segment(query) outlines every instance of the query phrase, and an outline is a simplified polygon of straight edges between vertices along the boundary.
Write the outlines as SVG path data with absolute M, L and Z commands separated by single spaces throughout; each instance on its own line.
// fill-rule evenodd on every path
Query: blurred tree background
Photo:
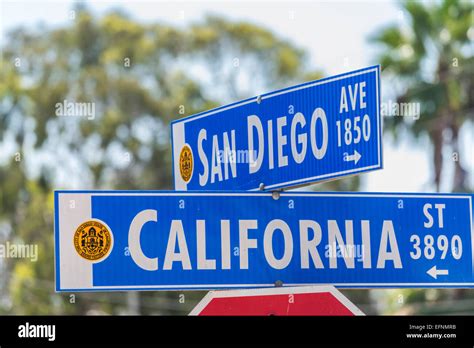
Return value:
M 57 28 L 18 28 L 10 33 L 3 47 L 0 80 L 0 242 L 8 241 L 39 245 L 39 261 L 8 259 L 0 261 L 0 313 L 23 314 L 98 314 L 102 313 L 187 314 L 205 292 L 131 292 L 63 294 L 54 293 L 53 193 L 54 189 L 173 189 L 169 124 L 171 120 L 282 87 L 322 77 L 322 72 L 312 70 L 304 50 L 279 37 L 269 30 L 251 23 L 234 21 L 212 16 L 186 27 L 176 27 L 161 23 L 145 24 L 135 21 L 119 9 L 98 18 L 81 3 L 73 11 L 70 25 Z M 458 153 L 457 135 L 463 123 L 473 121 L 473 56 L 464 47 L 469 44 L 467 32 L 472 25 L 472 4 L 445 1 L 436 5 L 423 5 L 409 1 L 402 6 L 413 21 L 411 31 L 407 33 L 396 27 L 385 28 L 373 38 L 376 43 L 385 47 L 381 62 L 384 74 L 393 74 L 403 87 L 398 100 L 421 102 L 422 114 L 419 120 L 411 123 L 401 118 L 389 119 L 385 126 L 396 134 L 403 127 L 416 137 L 426 132 L 434 145 L 434 179 L 439 186 L 443 147 L 449 145 Z M 366 313 L 391 312 L 424 313 L 443 302 L 447 310 L 455 299 L 474 314 L 472 292 L 403 290 L 378 291 L 346 290 L 346 294 Z M 77 117 L 57 117 L 55 105 L 64 101 L 95 103 L 95 118 Z M 317 185 L 312 189 L 355 191 L 359 188 L 359 176 Z M 458 160 L 453 191 L 467 191 L 466 171 Z M 437 54 L 438 66 L 431 75 L 423 74 L 426 57 Z
M 474 118 L 474 48 L 472 40 L 474 36 L 473 17 L 473 1 L 444 0 L 439 2 L 431 2 L 403 1 L 401 6 L 409 24 L 409 27 L 391 26 L 384 28 L 372 38 L 375 44 L 379 44 L 383 52 L 379 60 L 385 77 L 390 76 L 397 85 L 397 102 L 402 103 L 418 103 L 421 107 L 420 117 L 414 120 L 403 117 L 385 118 L 385 131 L 389 131 L 397 138 L 407 134 L 416 140 L 424 136 L 428 137 L 433 149 L 432 157 L 433 179 L 436 188 L 439 192 L 443 171 L 450 165 L 454 166 L 454 173 L 451 188 L 452 192 L 473 192 L 473 187 L 468 187 L 469 175 L 463 164 L 474 160 L 472 151 L 464 154 L 459 143 L 459 133 L 461 128 L 468 123 L 472 126 Z M 449 290 L 406 290 L 388 290 L 389 312 L 409 314 L 431 314 L 454 313 L 461 314 L 474 313 L 474 292 L 463 289 Z

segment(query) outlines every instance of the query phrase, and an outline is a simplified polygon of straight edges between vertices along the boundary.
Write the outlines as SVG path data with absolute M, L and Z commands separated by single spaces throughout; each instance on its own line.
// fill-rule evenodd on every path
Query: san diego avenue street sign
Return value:
M 375 66 L 280 90 L 177 120 L 172 123 L 173 166 L 175 190 L 274 190 L 280 188 L 299 186 L 313 182 L 322 181 L 382 168 L 382 123 L 380 113 L 380 66 Z

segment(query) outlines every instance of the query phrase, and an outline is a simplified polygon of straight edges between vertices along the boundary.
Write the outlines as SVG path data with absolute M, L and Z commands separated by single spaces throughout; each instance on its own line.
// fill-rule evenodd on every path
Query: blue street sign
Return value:
M 382 168 L 382 123 L 380 113 L 380 66 L 367 68 L 280 90 L 201 113 L 172 122 L 173 171 L 176 190 L 254 190 L 263 189 L 272 190 L 303 185 Z
M 474 287 L 473 262 L 473 195 L 464 194 L 328 193 L 281 193 L 279 197 L 270 193 L 117 191 L 55 191 L 56 290 L 60 291 L 150 289 L 202 289 L 270 287 L 280 280 L 284 286 L 319 284 L 330 284 L 340 287 L 435 287 Z

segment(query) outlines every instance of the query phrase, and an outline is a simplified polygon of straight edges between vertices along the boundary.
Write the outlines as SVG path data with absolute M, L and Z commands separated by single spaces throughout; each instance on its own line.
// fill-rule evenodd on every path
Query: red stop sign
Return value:
M 298 316 L 329 315 L 327 316 L 363 315 L 362 312 L 333 286 L 311 286 L 307 287 L 285 287 L 258 289 L 223 291 L 210 291 L 203 299 L 193 310 L 189 315 L 236 316 L 264 316 L 268 315 L 287 316 Z

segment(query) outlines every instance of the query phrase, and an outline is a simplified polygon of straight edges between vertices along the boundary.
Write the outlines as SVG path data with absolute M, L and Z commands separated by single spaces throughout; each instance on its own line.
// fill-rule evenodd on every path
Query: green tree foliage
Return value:
M 159 23 L 142 25 L 117 10 L 99 18 L 82 6 L 75 7 L 75 19 L 66 27 L 37 29 L 20 28 L 10 32 L 3 50 L 0 75 L 0 160 L 0 225 L 1 239 L 39 245 L 39 258 L 37 262 L 26 260 L 5 260 L 2 265 L 0 310 L 5 313 L 26 314 L 45 314 L 124 313 L 133 298 L 122 293 L 68 295 L 54 293 L 53 190 L 63 188 L 102 189 L 172 189 L 169 124 L 171 120 L 205 110 L 227 102 L 298 82 L 317 75 L 307 70 L 304 52 L 268 30 L 247 22 L 232 22 L 216 17 L 209 17 L 188 27 L 176 27 Z M 140 293 L 138 305 L 142 313 L 186 313 L 203 293 L 186 293 L 184 298 L 175 292 L 155 293 Z M 64 101 L 93 103 L 96 117 L 57 117 L 57 104 Z
M 466 192 L 469 188 L 467 186 L 467 173 L 462 164 L 462 160 L 472 160 L 472 154 L 462 154 L 459 144 L 459 130 L 466 122 L 474 120 L 474 61 L 472 41 L 474 36 L 472 24 L 473 2 L 467 1 L 447 0 L 427 3 L 406 0 L 402 4 L 407 25 L 393 25 L 382 30 L 373 37 L 374 42 L 380 44 L 384 51 L 379 59 L 386 77 L 389 73 L 393 74 L 395 82 L 400 82 L 403 88 L 398 97 L 398 103 L 414 102 L 420 103 L 421 109 L 420 118 L 412 122 L 402 118 L 386 118 L 386 125 L 396 133 L 402 128 L 408 129 L 409 133 L 417 137 L 422 134 L 427 134 L 433 146 L 434 183 L 439 191 L 443 167 L 443 153 L 446 147 L 450 145 L 452 150 L 455 169 L 454 181 L 452 187 L 454 191 Z
M 448 0 L 432 2 L 407 1 L 401 3 L 406 24 L 386 27 L 373 37 L 373 41 L 381 46 L 383 50 L 380 60 L 385 77 L 392 74 L 391 88 L 401 86 L 397 101 L 401 103 L 411 102 L 420 103 L 421 113 L 418 121 L 399 117 L 385 118 L 385 130 L 390 130 L 397 136 L 405 130 L 416 138 L 422 135 L 427 135 L 433 147 L 433 155 L 432 159 L 434 184 L 439 191 L 443 168 L 443 154 L 452 153 L 449 159 L 454 165 L 454 179 L 451 190 L 459 192 L 473 192 L 468 186 L 468 174 L 462 165 L 463 161 L 472 163 L 473 157 L 472 149 L 467 153 L 463 153 L 459 143 L 459 133 L 462 126 L 474 122 L 474 53 L 472 42 L 474 35 L 472 23 L 473 1 L 462 1 Z M 416 290 L 407 289 L 387 291 L 389 304 L 387 311 L 407 314 L 474 313 L 474 293 L 463 290 Z M 463 298 L 464 303 L 460 306 L 456 303 Z

